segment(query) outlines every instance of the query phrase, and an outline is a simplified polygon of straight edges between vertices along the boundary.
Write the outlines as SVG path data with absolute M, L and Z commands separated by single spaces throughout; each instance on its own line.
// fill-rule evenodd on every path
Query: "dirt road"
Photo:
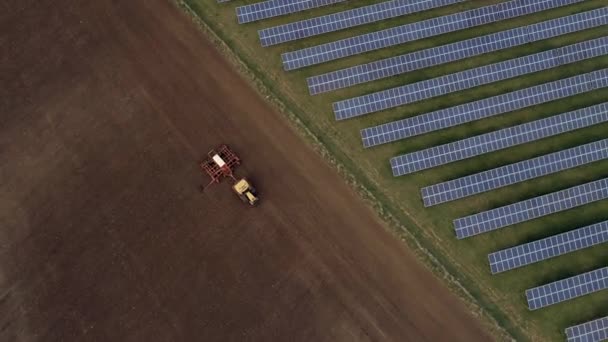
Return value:
M 36 1 L 12 1 L 0 6 L 0 330 L 0 341 L 470 341 L 487 339 L 467 310 L 387 232 L 333 171 L 292 132 L 282 118 L 248 87 L 179 10 L 162 0 Z M 238 173 L 251 176 L 264 201 L 259 208 L 249 209 L 230 192 L 227 182 L 202 195 L 197 187 L 205 181 L 195 163 L 208 149 L 220 143 L 229 143 L 245 161 Z

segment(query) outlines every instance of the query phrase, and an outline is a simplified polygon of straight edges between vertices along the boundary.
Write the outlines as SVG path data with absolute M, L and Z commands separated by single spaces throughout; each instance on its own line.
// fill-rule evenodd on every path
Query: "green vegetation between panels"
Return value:
M 608 67 L 608 56 L 601 57 L 416 103 L 342 122 L 335 122 L 331 108 L 332 102 L 417 81 L 608 35 L 606 27 L 596 28 L 369 83 L 312 97 L 308 95 L 305 78 L 311 76 L 379 59 L 551 19 L 608 5 L 608 0 L 590 0 L 577 4 L 376 51 L 288 73 L 282 70 L 280 53 L 377 30 L 499 2 L 495 0 L 470 1 L 442 8 L 266 48 L 260 46 L 257 34 L 259 29 L 378 2 L 367 0 L 348 2 L 245 25 L 237 25 L 233 3 L 218 4 L 213 0 L 179 0 L 190 8 L 231 50 L 260 82 L 284 104 L 324 147 L 373 198 L 376 209 L 385 217 L 395 218 L 407 231 L 396 231 L 424 256 L 423 249 L 434 256 L 425 260 L 436 270 L 440 264 L 467 290 L 460 289 L 450 282 L 451 287 L 464 297 L 470 295 L 475 303 L 513 337 L 519 340 L 564 340 L 563 331 L 566 327 L 608 314 L 608 295 L 606 291 L 533 312 L 528 311 L 524 294 L 525 289 L 608 265 L 608 245 L 602 245 L 523 268 L 494 276 L 490 274 L 487 259 L 488 253 L 608 219 L 608 202 L 604 201 L 494 232 L 459 241 L 455 237 L 451 223 L 453 219 L 608 176 L 608 161 L 600 162 L 428 209 L 423 208 L 419 189 L 424 186 L 590 142 L 608 137 L 608 123 L 398 178 L 392 178 L 388 159 L 396 155 L 526 122 L 603 102 L 608 99 L 608 90 L 604 89 L 366 150 L 362 148 L 359 131 L 363 128 L 599 69 Z M 256 2 L 239 0 L 238 5 Z

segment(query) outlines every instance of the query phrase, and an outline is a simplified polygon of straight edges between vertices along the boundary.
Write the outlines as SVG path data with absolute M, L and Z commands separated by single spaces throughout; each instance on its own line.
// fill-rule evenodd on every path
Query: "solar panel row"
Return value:
M 518 125 L 476 136 L 414 152 L 392 158 L 390 162 L 394 176 L 399 176 L 470 158 L 495 151 L 534 141 L 594 125 L 608 121 L 608 102 L 555 116 Z
M 269 0 L 249 5 L 237 7 L 236 10 L 238 21 L 241 24 L 252 22 L 269 18 L 298 12 L 310 9 L 329 5 L 345 1 L 346 0 Z
M 532 264 L 538 262 L 608 242 L 608 220 L 600 223 L 595 224 L 557 235 L 499 251 L 488 255 L 489 263 L 492 274 L 496 274 Z
M 608 138 L 599 141 L 515 163 L 434 185 L 422 188 L 421 193 L 425 207 L 428 207 L 485 192 L 573 168 L 601 160 L 608 159 Z
M 308 78 L 307 82 L 310 94 L 313 95 L 393 76 L 463 59 L 509 48 L 603 25 L 608 25 L 608 6 L 598 9 L 513 29 L 499 32 L 454 43 L 435 47 L 348 68 Z
M 323 34 L 387 19 L 423 11 L 448 5 L 464 1 L 464 0 L 393 0 L 380 3 L 314 18 L 260 30 L 259 35 L 261 43 L 264 47 Z
M 608 54 L 608 36 L 533 54 L 508 60 L 430 79 L 353 98 L 335 102 L 332 107 L 337 120 L 352 118 L 416 102 L 431 98 L 525 75 Z
M 534 288 L 526 290 L 526 296 L 530 310 L 535 310 L 599 291 L 601 290 L 608 289 L 608 267 L 604 267 L 596 270 L 558 281 Z
M 366 148 L 415 136 L 510 112 L 540 104 L 606 87 L 608 87 L 608 68 L 597 71 L 543 84 L 488 98 L 440 110 L 410 118 L 400 120 L 361 130 L 362 142 Z
M 282 54 L 283 66 L 285 70 L 292 70 L 387 47 L 469 28 L 542 11 L 583 1 L 584 0 L 513 0 L 467 11 L 391 28 L 299 50 Z
M 487 211 L 454 220 L 454 226 L 458 240 L 531 220 L 608 198 L 608 178 L 599 180 L 545 195 Z
M 571 327 L 567 328 L 565 331 L 567 338 L 567 342 L 598 342 L 608 340 L 608 316 L 602 318 Z

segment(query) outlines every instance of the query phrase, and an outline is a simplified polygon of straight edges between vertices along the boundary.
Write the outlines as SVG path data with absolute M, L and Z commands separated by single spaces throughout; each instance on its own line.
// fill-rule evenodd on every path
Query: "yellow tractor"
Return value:
M 225 177 L 231 178 L 234 182 L 232 188 L 242 201 L 248 203 L 253 206 L 257 204 L 259 200 L 255 189 L 247 179 L 243 178 L 239 180 L 233 175 L 233 171 L 241 162 L 239 157 L 226 145 L 221 145 L 218 149 L 208 152 L 208 158 L 200 163 L 202 170 L 209 175 L 211 179 L 210 184 L 201 188 L 204 190 L 212 184 L 219 183 L 222 178 Z
M 253 187 L 247 179 L 243 178 L 235 183 L 232 187 L 235 192 L 239 197 L 242 201 L 248 203 L 253 206 L 256 205 L 259 199 L 257 196 L 255 188 Z

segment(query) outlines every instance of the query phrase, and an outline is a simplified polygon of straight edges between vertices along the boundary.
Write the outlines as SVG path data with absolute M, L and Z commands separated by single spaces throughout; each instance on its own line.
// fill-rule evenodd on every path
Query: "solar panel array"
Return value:
M 490 34 L 450 44 L 439 46 L 344 69 L 308 78 L 307 82 L 310 94 L 314 95 L 405 73 L 467 58 L 534 42 L 603 25 L 608 25 L 608 6 L 598 9 L 513 29 Z
M 488 232 L 566 210 L 608 198 L 608 178 L 588 183 L 516 203 L 454 220 L 454 226 L 458 240 L 472 236 Z
M 344 119 L 351 118 L 400 106 L 451 93 L 524 75 L 549 69 L 608 54 L 608 37 L 602 37 L 534 54 L 508 60 L 418 82 L 357 97 L 340 101 L 334 103 L 333 108 L 336 118 Z
M 558 281 L 534 288 L 526 290 L 526 296 L 530 310 L 535 310 L 589 294 L 602 290 L 608 289 L 608 267 L 604 267 L 596 270 Z
M 237 7 L 236 10 L 238 21 L 241 24 L 257 21 L 273 17 L 289 14 L 337 3 L 345 1 L 346 0 L 269 0 L 248 5 Z
M 543 84 L 488 98 L 440 110 L 410 118 L 400 120 L 361 130 L 363 144 L 366 148 L 439 130 L 482 119 L 571 96 L 584 93 L 598 89 L 608 87 L 608 68 L 597 71 Z
M 262 46 L 269 46 L 300 39 L 354 27 L 378 21 L 423 11 L 448 5 L 464 1 L 464 0 L 393 0 L 336 13 L 264 29 L 259 31 L 259 35 Z
M 283 66 L 285 70 L 292 70 L 358 54 L 400 44 L 482 25 L 542 11 L 583 1 L 584 0 L 513 0 L 467 11 L 391 28 L 299 50 L 282 54 Z
M 598 342 L 608 340 L 608 316 L 588 322 L 575 326 L 567 328 L 565 331 L 567 338 L 567 342 Z
M 490 267 L 492 274 L 496 274 L 532 264 L 538 262 L 569 253 L 608 242 L 608 221 L 599 223 L 581 228 L 561 234 L 499 251 L 488 255 Z
M 425 207 L 428 207 L 485 192 L 573 168 L 601 160 L 608 159 L 608 138 L 595 142 L 515 163 L 430 186 L 420 189 Z
M 391 158 L 391 165 L 394 176 L 399 176 L 454 162 L 541 139 L 552 136 L 591 126 L 608 121 L 608 102 L 601 104 L 530 122 L 453 142 Z

